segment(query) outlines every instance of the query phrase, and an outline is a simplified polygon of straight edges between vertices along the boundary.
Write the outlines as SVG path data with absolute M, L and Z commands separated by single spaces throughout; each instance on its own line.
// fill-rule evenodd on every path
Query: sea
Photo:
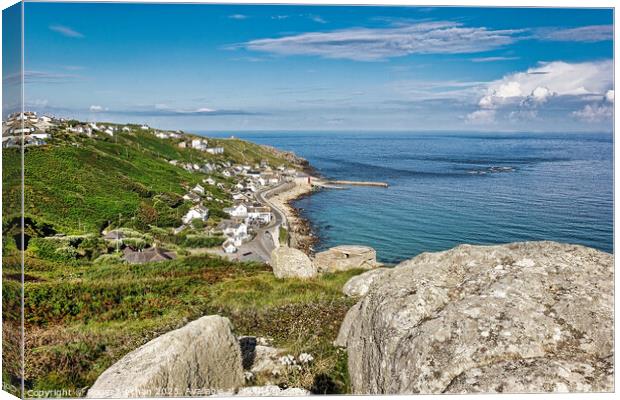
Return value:
M 318 238 L 317 251 L 343 244 L 367 245 L 376 249 L 379 261 L 395 264 L 424 252 L 446 250 L 460 244 L 496 244 L 519 241 L 548 240 L 585 245 L 613 253 L 613 133 L 530 133 L 414 132 L 248 132 L 233 134 L 239 138 L 292 151 L 308 160 L 322 176 L 333 179 L 387 182 L 389 187 L 349 187 L 345 190 L 327 189 L 297 200 L 294 204 L 310 222 Z

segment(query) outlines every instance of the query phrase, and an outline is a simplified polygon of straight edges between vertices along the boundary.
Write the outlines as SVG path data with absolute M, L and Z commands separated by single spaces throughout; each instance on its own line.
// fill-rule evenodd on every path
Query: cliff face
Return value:
M 382 274 L 371 284 L 368 293 L 349 311 L 338 340 L 347 347 L 353 393 L 365 394 L 590 391 L 613 391 L 613 260 L 612 255 L 585 247 L 548 242 L 529 242 L 495 246 L 461 246 L 441 253 L 425 253 Z

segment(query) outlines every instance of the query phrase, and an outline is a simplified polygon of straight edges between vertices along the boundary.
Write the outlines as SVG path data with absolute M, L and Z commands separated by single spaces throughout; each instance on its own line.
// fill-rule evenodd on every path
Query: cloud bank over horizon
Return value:
M 135 5 L 148 13 L 148 24 L 135 25 L 135 19 L 111 4 L 28 3 L 26 33 L 26 104 L 37 111 L 82 119 L 148 123 L 170 128 L 209 130 L 537 130 L 611 131 L 614 107 L 613 61 L 613 11 L 602 9 L 564 9 L 476 8 L 251 6 Z M 4 82 L 21 82 L 21 74 L 6 69 Z M 114 31 L 105 27 L 110 18 L 115 20 Z

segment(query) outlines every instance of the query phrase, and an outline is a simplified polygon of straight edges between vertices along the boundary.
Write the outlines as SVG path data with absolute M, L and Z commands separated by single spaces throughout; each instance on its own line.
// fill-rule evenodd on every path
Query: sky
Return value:
M 195 4 L 83 4 L 25 3 L 25 104 L 31 110 L 84 120 L 145 123 L 162 128 L 202 131 L 281 130 L 538 131 L 612 131 L 613 103 L 613 13 L 611 9 L 471 8 L 207 5 Z

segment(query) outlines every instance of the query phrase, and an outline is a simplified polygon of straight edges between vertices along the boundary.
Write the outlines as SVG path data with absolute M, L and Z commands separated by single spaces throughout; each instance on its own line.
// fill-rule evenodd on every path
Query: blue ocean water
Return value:
M 588 245 L 608 252 L 613 251 L 613 134 L 473 133 L 314 133 L 308 132 L 282 133 L 254 132 L 236 135 L 241 138 L 294 152 L 307 159 L 325 178 L 389 182 L 389 188 L 352 187 L 347 190 L 324 190 L 314 195 L 300 199 L 295 204 L 311 222 L 320 240 L 317 251 L 341 244 L 365 244 L 377 249 L 379 260 L 388 263 L 396 263 L 425 251 L 445 250 L 462 243 L 489 244 L 531 240 L 551 240 Z

